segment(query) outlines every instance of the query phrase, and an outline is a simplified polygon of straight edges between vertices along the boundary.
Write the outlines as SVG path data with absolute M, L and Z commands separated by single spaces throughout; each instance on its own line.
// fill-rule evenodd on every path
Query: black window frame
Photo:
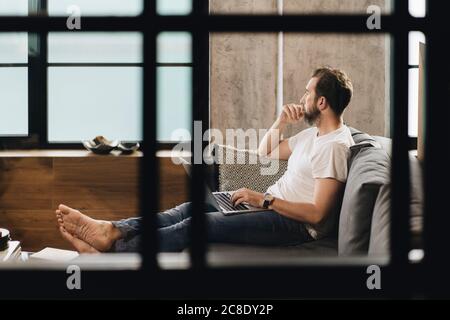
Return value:
M 144 132 L 144 156 L 141 177 L 141 192 L 149 196 L 141 197 L 141 209 L 143 213 L 156 212 L 158 205 L 158 161 L 154 155 L 157 148 L 155 124 L 156 114 L 156 35 L 161 31 L 189 31 L 193 36 L 193 120 L 206 120 L 209 104 L 208 42 L 208 32 L 267 32 L 274 31 L 295 32 L 374 33 L 391 34 L 393 46 L 391 118 L 391 134 L 393 138 L 392 161 L 391 251 L 389 264 L 382 266 L 382 290 L 367 290 L 367 265 L 381 262 L 376 259 L 336 259 L 327 264 L 316 263 L 300 265 L 209 268 L 206 263 L 205 227 L 203 189 L 204 164 L 193 165 L 192 195 L 194 211 L 190 252 L 192 267 L 186 270 L 163 270 L 158 267 L 156 255 L 157 251 L 156 225 L 154 215 L 144 213 L 144 228 L 143 265 L 139 271 L 87 271 L 83 273 L 84 289 L 80 292 L 67 291 L 62 278 L 63 271 L 42 270 L 1 270 L 0 277 L 3 289 L 1 294 L 10 297 L 92 297 L 205 298 L 261 298 L 361 297 L 377 298 L 398 297 L 402 298 L 448 296 L 449 279 L 446 275 L 450 262 L 447 256 L 447 244 L 442 238 L 450 224 L 450 216 L 441 208 L 447 208 L 445 188 L 440 188 L 435 182 L 449 177 L 448 170 L 442 171 L 450 162 L 447 152 L 442 153 L 442 146 L 446 144 L 446 122 L 449 117 L 448 98 L 449 79 L 441 80 L 442 68 L 446 66 L 446 41 L 449 31 L 443 30 L 450 7 L 445 1 L 428 1 L 427 17 L 417 18 L 408 15 L 408 1 L 395 0 L 393 13 L 381 16 L 382 30 L 366 30 L 367 15 L 290 15 L 280 16 L 254 15 L 209 15 L 206 0 L 194 1 L 193 13 L 186 16 L 157 16 L 154 1 L 145 1 L 144 13 L 137 17 L 116 18 L 112 17 L 87 17 L 83 19 L 83 30 L 88 31 L 144 31 L 144 88 Z M 423 31 L 427 38 L 426 106 L 439 106 L 426 109 L 425 126 L 425 159 L 423 163 L 425 200 L 424 260 L 412 264 L 407 257 L 410 247 L 409 214 L 410 184 L 408 153 L 409 146 L 408 127 L 408 33 L 411 29 Z M 26 31 L 33 32 L 64 31 L 66 19 L 53 17 L 7 17 L 0 20 L 0 31 Z
M 145 63 L 100 63 L 96 62 L 90 63 L 82 62 L 78 63 L 60 63 L 48 62 L 48 33 L 38 33 L 40 34 L 28 33 L 28 63 L 1 63 L 0 67 L 28 67 L 28 134 L 23 136 L 0 136 L 0 144 L 7 148 L 29 149 L 30 147 L 42 149 L 84 149 L 82 143 L 66 142 L 49 142 L 48 137 L 48 106 L 47 99 L 48 77 L 48 68 L 55 67 L 143 67 Z M 28 16 L 38 15 L 49 17 L 47 11 L 48 5 L 48 0 L 28 0 L 29 6 Z M 168 68 L 175 67 L 185 67 L 192 68 L 194 63 L 157 62 L 155 66 Z M 170 150 L 180 141 L 174 141 L 158 140 L 157 143 L 158 150 Z M 139 141 L 142 146 L 144 141 Z M 72 31 L 65 30 L 67 33 Z

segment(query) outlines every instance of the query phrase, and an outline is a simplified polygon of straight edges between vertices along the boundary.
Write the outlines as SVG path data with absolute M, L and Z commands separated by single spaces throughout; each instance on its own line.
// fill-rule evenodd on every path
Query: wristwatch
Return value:
M 275 198 L 270 193 L 266 193 L 265 192 L 263 200 L 264 199 L 262 207 L 266 209 L 270 208 L 269 207 L 273 202 Z

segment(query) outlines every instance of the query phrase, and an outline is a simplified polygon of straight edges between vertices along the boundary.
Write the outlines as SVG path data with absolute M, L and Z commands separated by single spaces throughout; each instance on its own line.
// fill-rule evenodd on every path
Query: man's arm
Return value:
M 281 141 L 281 135 L 283 131 L 288 123 L 294 123 L 300 121 L 303 116 L 300 106 L 293 104 L 288 104 L 283 107 L 283 111 L 275 122 L 265 135 L 262 140 L 259 146 L 258 151 L 259 156 L 266 156 L 270 158 L 276 159 L 287 160 L 290 156 L 292 152 L 289 146 L 287 139 Z
M 310 224 L 314 225 L 320 223 L 324 218 L 328 216 L 339 202 L 339 198 L 341 197 L 345 184 L 335 179 L 329 178 L 323 179 L 315 179 L 315 187 L 313 203 L 302 203 L 292 202 L 276 198 L 270 207 L 273 210 L 286 217 Z

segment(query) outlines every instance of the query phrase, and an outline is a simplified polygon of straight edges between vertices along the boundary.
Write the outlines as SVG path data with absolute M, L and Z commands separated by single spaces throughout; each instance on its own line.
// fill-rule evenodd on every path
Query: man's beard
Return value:
M 307 123 L 311 126 L 315 124 L 316 122 L 320 117 L 320 111 L 317 107 L 316 103 L 314 103 L 314 105 L 311 111 L 307 111 L 305 107 L 304 116 L 304 118 Z

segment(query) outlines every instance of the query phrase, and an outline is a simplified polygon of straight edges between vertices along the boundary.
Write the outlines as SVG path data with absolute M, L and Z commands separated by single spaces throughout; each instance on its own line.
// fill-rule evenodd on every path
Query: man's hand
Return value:
M 261 193 L 245 188 L 241 188 L 233 193 L 231 199 L 232 202 L 234 206 L 236 206 L 243 202 L 245 202 L 254 207 L 262 207 L 262 206 L 264 199 L 264 195 Z
M 281 123 L 290 124 L 296 123 L 302 119 L 304 114 L 303 112 L 303 108 L 301 105 L 295 104 L 288 104 L 283 106 L 283 110 L 279 117 L 279 119 Z

